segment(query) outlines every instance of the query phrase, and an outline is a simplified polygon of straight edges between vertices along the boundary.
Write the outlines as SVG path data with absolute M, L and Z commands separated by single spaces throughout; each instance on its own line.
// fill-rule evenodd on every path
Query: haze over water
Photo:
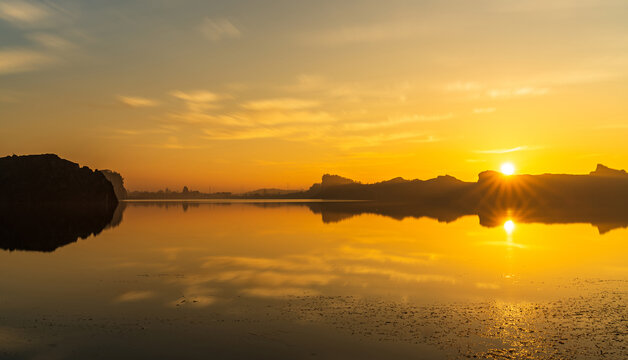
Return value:
M 211 355 L 226 358 L 378 358 L 394 356 L 400 358 L 455 358 L 466 356 L 520 358 L 590 358 L 604 352 L 606 358 L 622 359 L 626 354 L 626 294 L 628 288 L 625 229 L 616 229 L 602 235 L 590 224 L 547 225 L 518 223 L 514 218 L 495 228 L 480 227 L 477 216 L 466 216 L 448 224 L 427 218 L 397 220 L 376 214 L 364 214 L 332 222 L 323 222 L 322 214 L 311 211 L 307 203 L 238 202 L 126 202 L 121 224 L 51 252 L 0 251 L 0 322 L 0 358 L 144 358 L 185 354 L 185 358 L 206 358 Z

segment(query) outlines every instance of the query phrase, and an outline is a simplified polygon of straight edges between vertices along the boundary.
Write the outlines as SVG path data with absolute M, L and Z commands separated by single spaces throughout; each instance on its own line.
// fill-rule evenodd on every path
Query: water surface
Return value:
M 544 224 L 519 222 L 513 215 L 494 227 L 481 226 L 477 216 L 464 216 L 448 222 L 426 217 L 390 217 L 371 211 L 361 213 L 319 203 L 297 202 L 170 202 L 126 202 L 115 214 L 109 227 L 70 244 L 66 241 L 52 252 L 29 251 L 0 251 L 0 358 L 14 359 L 117 358 L 435 358 L 481 357 L 488 358 L 626 358 L 628 269 L 626 229 L 601 230 L 589 224 Z

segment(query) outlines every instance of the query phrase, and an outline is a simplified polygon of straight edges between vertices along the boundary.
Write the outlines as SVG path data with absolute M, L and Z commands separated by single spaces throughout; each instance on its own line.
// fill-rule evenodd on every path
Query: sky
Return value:
M 184 185 L 200 191 L 242 191 L 265 187 L 305 189 L 328 172 L 369 183 L 397 177 L 425 179 L 445 174 L 475 182 L 478 173 L 512 161 L 518 173 L 589 173 L 598 162 L 616 168 L 628 168 L 628 2 L 624 0 L 470 0 L 257 1 L 253 0 L 197 1 L 178 0 L 104 1 L 51 0 L 47 1 L 0 0 L 0 155 L 52 153 L 90 167 L 121 172 L 130 190 L 181 189 Z

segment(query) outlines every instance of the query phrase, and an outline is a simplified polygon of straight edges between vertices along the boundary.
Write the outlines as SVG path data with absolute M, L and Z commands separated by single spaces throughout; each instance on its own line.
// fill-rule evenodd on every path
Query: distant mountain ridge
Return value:
M 476 182 L 463 181 L 447 174 L 426 180 L 414 179 L 410 180 L 399 177 L 370 184 L 362 183 L 340 175 L 324 174 L 320 182 L 312 185 L 308 190 L 300 191 L 271 188 L 260 189 L 240 194 L 222 193 L 204 194 L 197 191 L 181 192 L 133 192 L 128 195 L 132 199 L 157 199 L 161 198 L 176 199 L 291 199 L 363 200 L 419 203 L 424 205 L 457 207 L 466 211 L 483 207 L 519 207 L 528 205 L 543 206 L 605 206 L 609 204 L 617 205 L 624 199 L 628 204 L 628 173 L 623 170 L 617 170 L 598 164 L 596 170 L 586 175 L 549 174 L 535 175 L 515 175 L 507 176 L 501 173 L 489 170 L 480 173 Z
M 302 194 L 302 197 L 327 199 L 364 200 L 409 201 L 436 202 L 446 202 L 470 189 L 474 183 L 462 181 L 447 175 L 427 180 L 408 180 L 398 177 L 392 179 L 371 184 L 364 184 L 336 175 L 325 174 L 320 183 L 315 184 Z
M 455 205 L 475 208 L 483 206 L 520 206 L 531 204 L 547 206 L 578 205 L 595 205 L 614 204 L 623 199 L 628 201 L 628 173 L 624 170 L 617 170 L 598 164 L 596 170 L 587 175 L 547 174 L 537 175 L 515 175 L 507 176 L 501 173 L 489 170 L 480 173 L 477 182 L 465 182 L 449 175 L 445 175 L 426 180 L 407 180 L 400 177 L 370 184 L 364 184 L 336 175 L 324 175 L 321 183 L 314 184 L 306 192 L 290 194 L 295 197 L 329 199 L 393 201 L 419 202 L 423 204 Z
M 292 194 L 299 191 L 297 190 L 291 190 L 272 188 L 261 188 L 263 189 L 259 189 L 247 192 L 242 195 L 247 196 L 256 197 L 271 196 L 291 194 Z

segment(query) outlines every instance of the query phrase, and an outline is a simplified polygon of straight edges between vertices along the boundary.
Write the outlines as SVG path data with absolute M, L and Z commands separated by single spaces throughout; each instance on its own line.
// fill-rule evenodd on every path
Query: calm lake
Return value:
M 391 217 L 371 212 L 359 213 L 325 208 L 321 203 L 232 201 L 172 202 L 125 202 L 112 223 L 98 234 L 46 251 L 0 250 L 0 359 L 134 359 L 143 358 L 368 359 L 513 358 L 628 359 L 628 230 L 620 227 L 609 231 L 587 224 L 559 224 L 519 223 L 515 216 L 494 227 L 482 227 L 477 216 L 464 216 L 446 223 L 427 217 Z

